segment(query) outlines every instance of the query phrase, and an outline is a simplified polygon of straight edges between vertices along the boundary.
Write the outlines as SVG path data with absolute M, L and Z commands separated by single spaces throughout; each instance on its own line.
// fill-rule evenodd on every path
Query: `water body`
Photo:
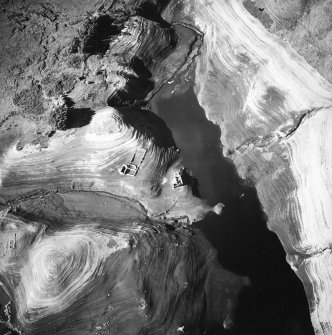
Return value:
M 212 205 L 218 202 L 223 202 L 226 206 L 221 217 L 212 215 L 196 225 L 201 229 L 218 252 L 218 259 L 222 266 L 238 274 L 250 277 L 251 285 L 242 292 L 235 328 L 231 334 L 298 335 L 310 335 L 314 334 L 310 319 L 308 305 L 302 284 L 286 262 L 285 253 L 276 235 L 267 229 L 265 219 L 255 189 L 247 185 L 240 179 L 232 162 L 222 155 L 222 145 L 220 141 L 220 129 L 206 118 L 205 113 L 198 102 L 192 86 L 188 84 L 187 88 L 181 94 L 169 95 L 171 88 L 166 86 L 151 100 L 152 111 L 162 118 L 171 130 L 177 146 L 181 149 L 184 164 L 193 171 L 199 182 L 199 194 Z M 222 329 L 215 329 L 214 334 L 220 334 Z

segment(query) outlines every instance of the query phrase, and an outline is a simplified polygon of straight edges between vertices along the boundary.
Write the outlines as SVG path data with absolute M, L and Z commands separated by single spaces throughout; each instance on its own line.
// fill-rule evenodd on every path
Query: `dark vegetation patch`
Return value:
M 66 128 L 66 125 L 68 113 L 68 107 L 66 106 L 60 106 L 60 107 L 53 109 L 50 114 L 49 118 L 49 122 L 50 124 L 54 129 L 63 130 Z
M 25 113 L 34 115 L 38 115 L 42 114 L 44 110 L 43 103 L 42 91 L 41 87 L 37 82 L 33 82 L 28 88 L 22 90 L 14 95 L 13 99 L 13 103 L 17 106 L 23 108 Z
M 114 19 L 107 15 L 104 15 L 88 22 L 82 35 L 83 39 L 82 52 L 89 54 L 100 54 L 104 55 L 107 51 L 112 37 L 120 33 L 122 27 L 114 23 Z
M 49 117 L 49 122 L 51 126 L 55 129 L 59 130 L 63 130 L 75 128 L 79 128 L 85 126 L 89 124 L 94 114 L 94 111 L 88 108 L 74 108 L 63 105 L 52 110 Z

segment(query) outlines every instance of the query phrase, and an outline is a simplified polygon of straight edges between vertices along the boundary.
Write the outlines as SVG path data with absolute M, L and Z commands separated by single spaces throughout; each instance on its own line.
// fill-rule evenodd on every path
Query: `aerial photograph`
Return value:
M 332 0 L 0 0 L 0 335 L 332 335 Z

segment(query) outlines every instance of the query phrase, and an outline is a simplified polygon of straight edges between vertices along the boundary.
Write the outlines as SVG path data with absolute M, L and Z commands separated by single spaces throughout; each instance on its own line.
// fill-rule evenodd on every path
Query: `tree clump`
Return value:
M 65 130 L 67 125 L 68 113 L 68 107 L 65 105 L 61 105 L 63 106 L 58 106 L 52 109 L 49 116 L 49 122 L 53 129 L 54 128 L 56 130 Z

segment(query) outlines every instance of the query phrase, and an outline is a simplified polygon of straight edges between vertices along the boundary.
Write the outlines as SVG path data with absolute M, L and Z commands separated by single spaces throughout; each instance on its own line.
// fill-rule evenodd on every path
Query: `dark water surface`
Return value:
M 250 277 L 251 285 L 242 292 L 235 328 L 227 333 L 235 334 L 276 335 L 312 335 L 313 331 L 310 320 L 308 305 L 302 284 L 286 262 L 285 253 L 276 235 L 266 228 L 266 221 L 257 196 L 256 190 L 244 184 L 238 176 L 235 168 L 231 161 L 223 157 L 220 139 L 220 128 L 206 119 L 204 110 L 200 106 L 192 87 L 188 88 L 184 93 L 165 98 L 171 89 L 166 87 L 154 97 L 151 103 L 152 111 L 162 118 L 171 130 L 177 146 L 181 149 L 184 165 L 191 169 L 198 179 L 200 195 L 212 205 L 222 201 L 226 206 L 221 217 L 211 216 L 197 224 L 218 252 L 218 259 L 222 266 L 238 274 Z M 222 329 L 216 329 L 212 334 L 222 334 Z

